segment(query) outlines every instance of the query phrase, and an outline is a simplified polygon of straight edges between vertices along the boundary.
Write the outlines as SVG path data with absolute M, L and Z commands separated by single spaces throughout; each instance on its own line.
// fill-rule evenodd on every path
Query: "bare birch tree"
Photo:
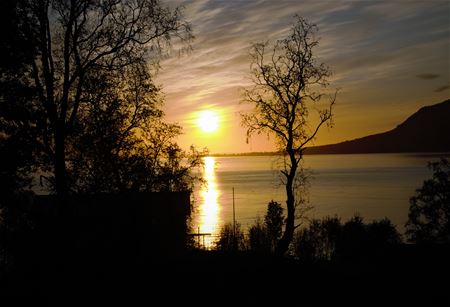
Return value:
M 284 153 L 284 167 L 281 171 L 286 192 L 287 215 L 283 234 L 276 247 L 276 254 L 283 255 L 287 252 L 296 228 L 296 213 L 300 210 L 299 205 L 303 196 L 296 194 L 305 177 L 301 167 L 304 149 L 315 139 L 320 128 L 325 124 L 332 126 L 332 108 L 335 102 L 337 91 L 329 95 L 325 90 L 329 84 L 330 70 L 327 66 L 317 61 L 314 51 L 318 44 L 317 33 L 317 26 L 299 16 L 295 16 L 296 21 L 287 37 L 272 44 L 265 42 L 254 44 L 251 49 L 251 73 L 253 84 L 251 88 L 246 89 L 243 102 L 254 106 L 252 111 L 242 115 L 242 123 L 247 129 L 247 138 L 254 134 L 266 133 L 273 136 L 276 140 L 278 149 Z M 317 110 L 318 121 L 313 124 L 310 115 L 312 110 Z M 319 102 L 325 98 L 329 99 L 326 107 L 318 108 Z

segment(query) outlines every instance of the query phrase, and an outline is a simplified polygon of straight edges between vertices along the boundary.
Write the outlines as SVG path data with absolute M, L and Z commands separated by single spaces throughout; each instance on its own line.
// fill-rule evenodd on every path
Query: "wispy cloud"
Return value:
M 169 118 L 182 123 L 195 110 L 208 105 L 222 106 L 226 116 L 232 118 L 239 108 L 240 88 L 249 85 L 249 70 L 250 60 L 248 53 L 251 43 L 282 38 L 289 30 L 294 20 L 292 15 L 299 14 L 319 26 L 320 44 L 316 51 L 320 60 L 330 66 L 333 72 L 333 86 L 343 88 L 337 102 L 342 106 L 358 104 L 359 109 L 379 108 L 380 112 L 389 108 L 395 103 L 404 105 L 401 110 L 415 110 L 420 103 L 428 104 L 445 95 L 445 87 L 440 87 L 434 91 L 442 96 L 430 96 L 430 89 L 423 87 L 423 80 L 449 81 L 449 45 L 450 25 L 448 12 L 450 4 L 447 0 L 419 1 L 318 1 L 314 0 L 298 1 L 275 0 L 271 1 L 203 0 L 199 1 L 171 1 L 171 5 L 184 5 L 186 18 L 191 21 L 196 38 L 192 45 L 193 51 L 188 55 L 166 59 L 161 63 L 163 68 L 158 78 L 166 94 L 166 111 Z M 348 132 L 358 129 L 343 129 L 344 124 L 335 128 L 337 138 L 347 138 Z M 364 121 L 368 125 L 379 125 L 380 118 Z M 238 125 L 237 121 L 226 121 L 231 125 Z
M 437 74 L 428 73 L 425 73 L 417 75 L 418 78 L 426 80 L 430 80 L 438 78 L 440 76 Z
M 441 92 L 447 90 L 449 90 L 450 86 L 449 85 L 446 85 L 439 87 L 436 89 L 435 88 L 435 92 Z

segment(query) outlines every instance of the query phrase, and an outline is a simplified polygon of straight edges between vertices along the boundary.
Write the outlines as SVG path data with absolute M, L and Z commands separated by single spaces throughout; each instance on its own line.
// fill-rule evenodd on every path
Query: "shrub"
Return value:
M 280 203 L 276 202 L 272 200 L 268 204 L 267 208 L 267 212 L 264 219 L 265 225 L 266 230 L 270 240 L 271 250 L 274 251 L 277 243 L 280 238 L 282 233 L 282 229 L 284 222 L 283 209 Z
M 410 198 L 409 218 L 406 224 L 406 234 L 410 242 L 421 243 L 450 243 L 450 162 L 446 159 L 442 159 L 438 162 L 428 163 L 429 168 L 433 170 L 433 178 L 425 180 L 422 187 L 416 190 L 416 195 Z
M 266 227 L 259 217 L 258 217 L 253 225 L 249 228 L 248 233 L 248 247 L 252 252 L 261 253 L 270 253 L 272 250 L 272 243 Z
M 308 226 L 297 231 L 294 240 L 294 255 L 300 259 L 305 261 L 336 260 L 351 258 L 369 257 L 376 255 L 390 246 L 401 243 L 401 236 L 389 219 L 385 218 L 384 219 L 365 224 L 360 216 L 356 215 L 343 225 L 338 217 L 326 217 L 321 220 L 317 219 L 313 219 Z
M 245 249 L 244 233 L 242 232 L 240 223 L 236 222 L 234 230 L 233 223 L 226 223 L 222 228 L 220 232 L 218 241 L 216 243 L 216 250 L 227 252 L 241 250 Z

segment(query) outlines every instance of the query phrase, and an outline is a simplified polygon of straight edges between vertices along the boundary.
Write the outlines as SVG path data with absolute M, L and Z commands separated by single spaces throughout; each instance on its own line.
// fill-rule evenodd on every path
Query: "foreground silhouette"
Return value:
M 31 272 L 15 280 L 9 280 L 5 290 L 9 296 L 16 293 L 15 297 L 2 296 L 2 303 L 9 299 L 18 301 L 29 298 L 34 303 L 40 302 L 72 304 L 99 303 L 154 304 L 158 302 L 169 305 L 172 303 L 208 305 L 213 301 L 219 301 L 223 304 L 252 305 L 268 303 L 278 305 L 286 303 L 303 306 L 315 306 L 325 304 L 352 306 L 360 306 L 369 300 L 371 304 L 392 304 L 420 306 L 442 306 L 450 302 L 446 284 L 442 280 L 450 273 L 447 260 L 450 254 L 448 249 L 415 249 L 405 245 L 391 251 L 382 258 L 368 260 L 337 263 L 303 263 L 295 260 L 285 259 L 281 260 L 244 253 L 230 255 L 213 252 L 193 252 L 180 259 L 162 260 L 156 263 L 139 265 L 134 263 L 106 262 L 104 266 L 94 266 L 84 267 L 76 266 L 60 268 L 56 271 L 44 271 L 40 276 Z
M 3 266 L 0 278 L 0 292 L 2 303 L 26 301 L 32 303 L 75 305 L 89 304 L 153 304 L 160 302 L 169 305 L 173 303 L 208 305 L 213 301 L 219 301 L 223 304 L 254 305 L 259 304 L 289 304 L 311 306 L 326 304 L 350 306 L 359 306 L 368 300 L 374 304 L 420 305 L 424 306 L 443 305 L 450 302 L 449 294 L 442 279 L 450 273 L 450 249 L 448 245 L 414 245 L 400 243 L 394 227 L 386 220 L 364 224 L 361 218 L 357 216 L 343 224 L 336 218 L 326 218 L 312 222 L 310 226 L 299 233 L 294 242 L 298 257 L 279 258 L 271 255 L 269 235 L 265 232 L 267 247 L 262 253 L 258 250 L 242 251 L 236 250 L 233 239 L 229 240 L 231 250 L 211 251 L 188 249 L 181 253 L 169 248 L 170 253 L 162 253 L 163 246 L 158 243 L 158 233 L 148 237 L 144 225 L 153 227 L 145 222 L 148 215 L 133 205 L 131 196 L 119 197 L 112 195 L 107 202 L 108 214 L 101 214 L 101 210 L 90 210 L 88 215 L 77 205 L 78 215 L 76 219 L 55 219 L 52 223 L 47 220 L 39 228 L 39 221 L 35 219 L 33 227 L 22 225 L 11 238 L 15 250 L 14 265 L 7 267 Z M 52 232 L 54 223 L 64 223 L 54 226 L 63 231 L 58 233 Z M 175 219 L 170 217 L 169 228 L 173 228 Z M 163 243 L 176 246 L 176 242 L 172 240 Z M 234 234 L 231 225 L 227 232 L 229 236 Z

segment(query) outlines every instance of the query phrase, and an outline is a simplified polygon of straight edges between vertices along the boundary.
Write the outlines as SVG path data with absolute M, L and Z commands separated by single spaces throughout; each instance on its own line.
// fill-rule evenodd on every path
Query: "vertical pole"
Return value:
M 237 245 L 236 247 L 237 240 L 236 242 L 236 227 L 235 210 L 235 202 L 234 191 L 234 187 L 232 188 L 233 202 L 233 238 L 234 248 L 236 249 Z
M 197 238 L 198 242 L 198 247 L 200 250 L 200 227 L 198 227 L 198 234 Z

